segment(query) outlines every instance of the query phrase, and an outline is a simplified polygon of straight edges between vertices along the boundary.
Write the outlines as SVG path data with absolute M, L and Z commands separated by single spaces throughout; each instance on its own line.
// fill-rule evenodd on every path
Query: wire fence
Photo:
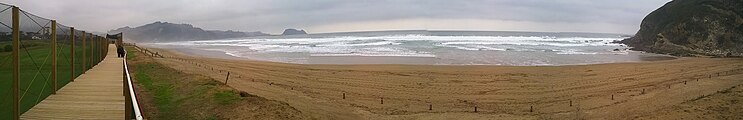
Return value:
M 57 23 L 53 20 L 38 16 L 14 6 L 0 3 L 0 97 L 0 115 L 0 119 L 16 119 L 22 114 L 70 82 L 101 61 L 108 42 L 103 37 L 75 29 L 71 27 Z

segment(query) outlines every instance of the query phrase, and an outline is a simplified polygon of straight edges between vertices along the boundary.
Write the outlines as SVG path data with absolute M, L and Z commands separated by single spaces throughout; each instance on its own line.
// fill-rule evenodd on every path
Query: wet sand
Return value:
M 180 51 L 176 52 L 154 48 L 166 57 L 155 59 L 159 62 L 188 73 L 204 74 L 219 80 L 225 79 L 228 70 L 231 76 L 227 84 L 239 90 L 270 99 L 285 102 L 308 116 L 318 119 L 631 119 L 644 116 L 651 116 L 658 111 L 669 108 L 705 95 L 709 95 L 743 83 L 743 59 L 727 58 L 682 58 L 670 60 L 625 63 L 555 66 L 499 66 L 477 65 L 334 65 L 294 64 L 258 61 L 241 59 L 229 59 L 187 55 Z

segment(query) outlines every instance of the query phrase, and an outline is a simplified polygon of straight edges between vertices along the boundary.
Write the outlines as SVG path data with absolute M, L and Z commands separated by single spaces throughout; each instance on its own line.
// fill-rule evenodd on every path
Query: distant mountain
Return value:
M 620 42 L 626 44 L 636 50 L 681 56 L 692 56 L 701 55 L 708 56 L 731 57 L 736 56 L 743 57 L 743 0 L 674 0 L 647 15 L 642 22 L 639 30 L 634 37 L 622 41 Z
M 108 31 L 108 33 L 116 33 L 123 32 L 126 39 L 130 39 L 139 42 L 167 42 L 178 41 L 201 40 L 221 39 L 228 38 L 232 38 L 269 35 L 261 32 L 244 32 L 236 31 L 204 30 L 193 26 L 189 24 L 178 24 L 163 22 L 158 21 L 153 23 L 133 28 L 127 27 L 120 28 Z
M 304 30 L 290 29 L 285 29 L 283 33 L 281 34 L 284 35 L 298 35 L 307 34 Z

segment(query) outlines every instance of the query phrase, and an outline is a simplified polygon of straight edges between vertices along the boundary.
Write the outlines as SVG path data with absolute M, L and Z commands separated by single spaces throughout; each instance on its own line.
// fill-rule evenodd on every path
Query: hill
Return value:
M 302 30 L 294 29 L 285 29 L 283 33 L 280 35 L 302 35 L 307 34 L 306 31 Z
M 646 16 L 642 22 L 641 27 L 634 37 L 622 41 L 620 42 L 626 44 L 636 50 L 680 56 L 696 56 L 700 55 L 705 56 L 733 57 L 735 56 L 739 57 L 743 56 L 743 0 L 675 0 L 668 3 Z
M 108 31 L 108 33 L 116 33 L 123 32 L 125 37 L 125 38 L 137 41 L 138 42 L 168 42 L 177 41 L 200 40 L 208 40 L 215 39 L 234 38 L 243 37 L 258 36 L 269 35 L 261 32 L 245 32 L 235 31 L 205 30 L 193 26 L 189 24 L 178 24 L 163 22 L 158 21 L 153 23 L 133 28 L 127 27 L 120 28 Z

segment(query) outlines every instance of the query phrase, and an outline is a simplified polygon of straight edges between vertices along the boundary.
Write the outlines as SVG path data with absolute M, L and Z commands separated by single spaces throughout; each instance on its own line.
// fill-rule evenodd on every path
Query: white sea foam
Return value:
M 207 40 L 164 43 L 156 43 L 162 45 L 190 46 L 199 47 L 207 47 L 215 49 L 224 49 L 223 51 L 229 55 L 240 57 L 242 52 L 249 52 L 269 54 L 276 53 L 305 53 L 311 56 L 395 56 L 418 57 L 437 57 L 436 49 L 448 49 L 468 51 L 490 51 L 497 52 L 501 51 L 522 52 L 543 52 L 555 54 L 576 55 L 615 54 L 627 54 L 627 51 L 597 50 L 594 49 L 588 50 L 582 48 L 587 47 L 612 47 L 622 48 L 621 44 L 610 43 L 613 41 L 625 39 L 620 37 L 608 38 L 559 37 L 543 36 L 443 36 L 421 35 L 389 35 L 385 36 L 338 36 L 291 38 L 274 37 L 264 38 L 253 38 L 218 40 Z M 526 64 L 545 65 L 549 62 L 536 61 L 532 61 Z M 221 48 L 226 46 L 231 48 Z

